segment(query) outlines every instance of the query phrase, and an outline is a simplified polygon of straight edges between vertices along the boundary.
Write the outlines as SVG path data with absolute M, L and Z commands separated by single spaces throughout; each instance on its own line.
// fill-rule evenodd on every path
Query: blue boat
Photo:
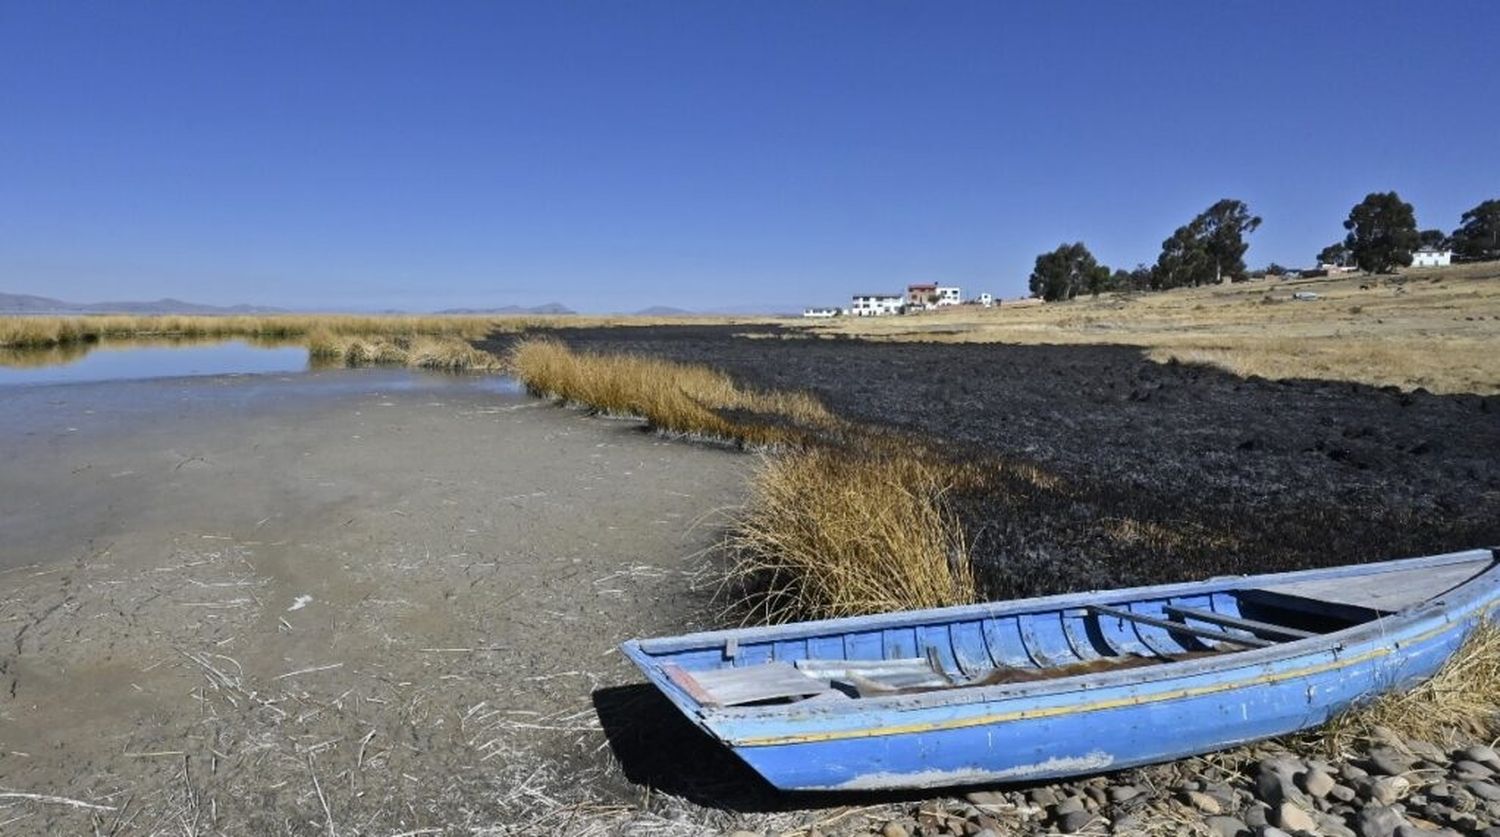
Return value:
M 1363 565 L 1205 581 L 628 641 L 621 649 L 692 722 L 726 746 L 775 787 L 788 790 L 862 790 L 950 786 L 1047 779 L 1165 761 L 1309 728 L 1383 691 L 1402 688 L 1433 674 L 1500 598 L 1500 561 L 1495 550 L 1479 550 Z

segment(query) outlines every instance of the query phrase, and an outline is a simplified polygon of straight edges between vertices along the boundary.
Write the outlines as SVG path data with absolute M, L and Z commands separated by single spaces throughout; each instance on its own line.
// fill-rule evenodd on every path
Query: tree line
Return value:
M 1070 299 L 1082 293 L 1098 294 L 1105 291 L 1152 291 L 1232 281 L 1244 281 L 1251 277 L 1243 258 L 1248 248 L 1246 237 L 1260 227 L 1263 219 L 1252 214 L 1244 201 L 1223 198 L 1166 238 L 1155 265 L 1138 264 L 1133 270 L 1111 269 L 1099 263 L 1082 242 L 1064 243 L 1052 251 L 1037 256 L 1029 284 L 1031 295 L 1049 301 Z M 1353 207 L 1344 223 L 1345 237 L 1317 253 L 1318 264 L 1354 266 L 1371 273 L 1385 273 L 1412 264 L 1414 251 L 1424 246 L 1452 250 L 1459 261 L 1500 260 L 1500 199 L 1487 200 L 1461 215 L 1460 224 L 1450 235 L 1436 229 L 1419 230 L 1412 205 L 1402 201 L 1396 192 L 1372 193 Z M 1278 276 L 1287 270 L 1273 263 L 1263 273 Z

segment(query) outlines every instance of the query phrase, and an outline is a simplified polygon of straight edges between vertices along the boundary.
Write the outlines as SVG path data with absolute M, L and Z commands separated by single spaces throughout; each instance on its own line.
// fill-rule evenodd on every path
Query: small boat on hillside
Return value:
M 627 642 L 621 648 L 684 714 L 779 789 L 856 790 L 930 787 L 1046 779 L 1170 760 L 1315 726 L 1361 701 L 1432 675 L 1500 598 L 1500 553 L 1482 549 L 1436 556 L 1341 567 L 724 631 Z

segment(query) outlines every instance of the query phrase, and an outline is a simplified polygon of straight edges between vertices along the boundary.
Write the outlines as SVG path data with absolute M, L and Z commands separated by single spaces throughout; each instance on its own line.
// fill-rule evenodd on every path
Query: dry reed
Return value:
M 340 363 L 349 366 L 376 365 L 395 365 L 451 371 L 486 371 L 500 368 L 501 361 L 492 354 L 476 348 L 463 338 L 452 336 L 402 335 L 391 337 L 379 336 L 341 335 L 319 330 L 307 336 L 309 355 L 318 363 Z
M 533 394 L 585 405 L 610 415 L 641 417 L 660 430 L 755 445 L 777 445 L 804 442 L 814 433 L 832 431 L 841 425 L 815 398 L 804 393 L 766 393 L 742 388 L 726 375 L 708 368 L 623 354 L 603 354 L 573 351 L 555 338 L 530 338 L 519 341 L 507 354 L 506 365 Z
M 889 450 L 857 455 L 841 450 L 819 447 L 767 459 L 753 480 L 750 500 L 735 520 L 727 542 L 734 559 L 725 588 L 748 618 L 775 622 L 793 619 L 835 617 L 971 603 L 976 599 L 976 585 L 963 529 L 947 502 L 949 490 L 977 478 L 973 470 L 914 453 Z

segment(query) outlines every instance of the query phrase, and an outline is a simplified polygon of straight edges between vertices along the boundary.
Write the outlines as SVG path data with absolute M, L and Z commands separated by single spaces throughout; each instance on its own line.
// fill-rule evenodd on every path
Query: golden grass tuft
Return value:
M 766 393 L 741 388 L 728 376 L 710 368 L 630 355 L 577 352 L 552 338 L 530 338 L 519 341 L 507 354 L 506 365 L 533 394 L 583 404 L 607 414 L 642 417 L 659 430 L 758 445 L 773 445 L 803 442 L 814 432 L 833 430 L 841 424 L 813 397 L 804 393 Z
M 320 363 L 340 363 L 347 366 L 378 365 L 394 365 L 450 371 L 489 371 L 501 368 L 500 360 L 489 353 L 476 348 L 461 337 L 416 335 L 380 336 L 341 335 L 325 330 L 318 330 L 308 335 L 307 342 L 310 357 Z
M 1349 751 L 1356 741 L 1383 739 L 1392 732 L 1401 737 L 1455 746 L 1464 741 L 1491 740 L 1500 732 L 1500 624 L 1483 620 L 1471 630 L 1462 644 L 1433 677 L 1409 689 L 1387 692 L 1310 733 L 1304 745 L 1337 753 Z
M 752 482 L 750 500 L 736 518 L 727 543 L 733 560 L 725 586 L 746 618 L 777 622 L 799 619 L 837 617 L 971 603 L 976 600 L 976 583 L 963 529 L 947 501 L 950 490 L 977 477 L 971 469 L 913 453 L 882 451 L 860 455 L 821 446 L 765 460 Z

